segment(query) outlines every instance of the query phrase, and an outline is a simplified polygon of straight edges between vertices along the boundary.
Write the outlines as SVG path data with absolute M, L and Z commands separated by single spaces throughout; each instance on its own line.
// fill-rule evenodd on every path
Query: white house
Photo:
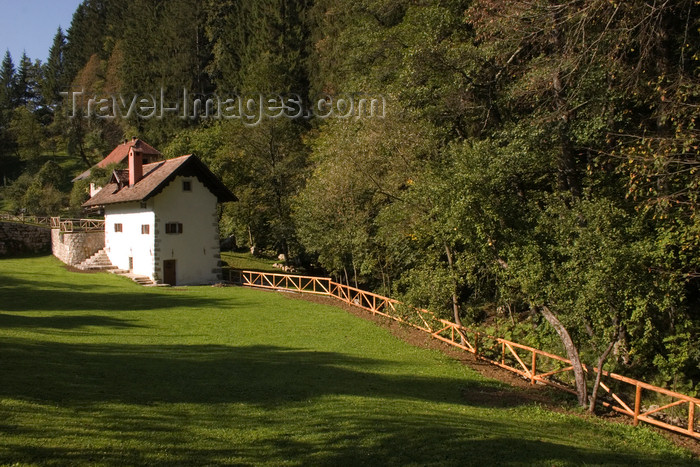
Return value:
M 138 275 L 147 276 L 156 283 L 175 285 L 188 285 L 212 283 L 220 279 L 220 265 L 217 203 L 236 201 L 235 197 L 221 181 L 193 154 L 143 165 L 143 155 L 138 147 L 130 146 L 128 153 L 128 169 L 115 171 L 109 183 L 82 205 L 86 208 L 103 208 L 105 218 L 105 251 L 113 265 Z

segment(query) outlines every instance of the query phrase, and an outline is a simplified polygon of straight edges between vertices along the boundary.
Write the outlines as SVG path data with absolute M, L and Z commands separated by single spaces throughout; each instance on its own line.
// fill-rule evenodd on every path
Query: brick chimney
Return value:
M 142 179 L 143 175 L 143 157 L 141 152 L 131 147 L 129 150 L 128 160 L 129 180 L 129 186 L 132 186 Z

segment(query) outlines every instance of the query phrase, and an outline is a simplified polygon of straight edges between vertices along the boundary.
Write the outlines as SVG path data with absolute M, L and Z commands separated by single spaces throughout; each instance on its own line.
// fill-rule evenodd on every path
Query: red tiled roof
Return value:
M 120 164 L 128 157 L 129 149 L 132 147 L 143 154 L 156 156 L 161 159 L 162 154 L 157 150 L 147 143 L 139 139 L 133 139 L 115 147 L 105 158 L 92 167 L 97 167 L 104 168 L 111 164 Z M 90 174 L 93 168 L 90 168 L 73 179 L 73 182 L 87 178 Z
M 237 199 L 223 183 L 194 155 L 187 155 L 176 158 L 149 164 L 143 164 L 143 178 L 132 186 L 120 186 L 121 176 L 113 177 L 111 181 L 90 199 L 81 206 L 88 208 L 124 202 L 145 201 L 159 193 L 178 175 L 187 176 L 196 176 L 212 193 L 216 195 L 219 202 L 236 201 Z

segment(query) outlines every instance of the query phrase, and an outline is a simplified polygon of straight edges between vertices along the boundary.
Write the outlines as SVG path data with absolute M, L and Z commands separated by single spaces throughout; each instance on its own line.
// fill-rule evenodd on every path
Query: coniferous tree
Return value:
M 68 83 L 65 62 L 66 37 L 59 26 L 51 47 L 49 51 L 48 59 L 43 68 L 43 79 L 41 83 L 41 88 L 43 99 L 48 106 L 53 107 L 61 102 L 61 97 L 60 92 L 66 92 Z
M 13 110 L 16 104 L 16 99 L 15 95 L 16 87 L 16 75 L 14 66 L 10 52 L 7 50 L 0 66 L 0 172 L 1 182 L 4 187 L 7 183 L 8 178 L 12 177 L 17 170 L 18 166 L 15 151 L 15 142 L 10 131 L 10 126 Z
M 132 96 L 139 94 L 154 96 L 160 101 L 162 90 L 165 108 L 180 102 L 180 110 L 167 113 L 163 119 L 146 119 L 132 118 L 128 124 L 155 145 L 166 144 L 171 136 L 183 128 L 197 123 L 190 109 L 186 118 L 181 118 L 183 113 L 182 102 L 185 91 L 190 101 L 213 91 L 206 71 L 210 51 L 204 30 L 204 8 L 200 3 L 181 0 L 162 2 L 151 0 L 137 0 L 127 5 L 125 16 L 147 18 L 147 21 L 125 22 L 122 37 L 115 46 L 110 57 L 110 63 L 121 62 L 117 78 L 125 95 Z
M 16 83 L 17 79 L 15 69 L 10 52 L 7 49 L 0 67 L 0 110 L 4 111 L 11 110 L 16 104 Z
M 40 91 L 41 71 L 41 65 L 38 60 L 33 64 L 31 60 L 24 52 L 18 65 L 15 94 L 18 106 L 28 106 L 33 112 L 37 107 L 41 97 Z
M 68 77 L 72 80 L 83 66 L 88 62 L 93 54 L 103 55 L 105 53 L 104 46 L 104 39 L 108 26 L 107 22 L 108 0 L 84 0 L 77 8 L 73 16 L 70 26 L 67 31 L 67 41 L 65 49 L 65 67 Z

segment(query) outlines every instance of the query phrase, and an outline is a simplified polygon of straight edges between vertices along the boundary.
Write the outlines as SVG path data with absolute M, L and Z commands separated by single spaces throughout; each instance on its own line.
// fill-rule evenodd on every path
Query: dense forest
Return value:
M 77 8 L 68 31 L 58 31 L 45 64 L 5 54 L 0 71 L 0 168 L 6 207 L 30 213 L 78 212 L 86 186 L 69 182 L 73 176 L 99 160 L 124 138 L 139 136 L 169 157 L 197 153 L 240 199 L 221 210 L 221 236 L 234 235 L 238 246 L 262 253 L 283 254 L 300 265 L 316 265 L 337 278 L 537 346 L 566 352 L 572 360 L 598 365 L 696 395 L 700 390 L 700 199 L 700 132 L 696 126 L 700 102 L 700 1 L 525 0 L 421 1 L 397 0 L 86 0 Z M 263 118 L 252 126 L 243 118 L 144 118 L 134 113 L 117 118 L 97 118 L 62 94 L 77 89 L 89 96 L 146 94 L 242 96 L 296 96 L 310 108 L 323 96 L 379 96 L 385 101 L 384 116 L 337 115 L 326 118 Z M 580 404 L 587 403 L 582 370 L 576 364 Z

